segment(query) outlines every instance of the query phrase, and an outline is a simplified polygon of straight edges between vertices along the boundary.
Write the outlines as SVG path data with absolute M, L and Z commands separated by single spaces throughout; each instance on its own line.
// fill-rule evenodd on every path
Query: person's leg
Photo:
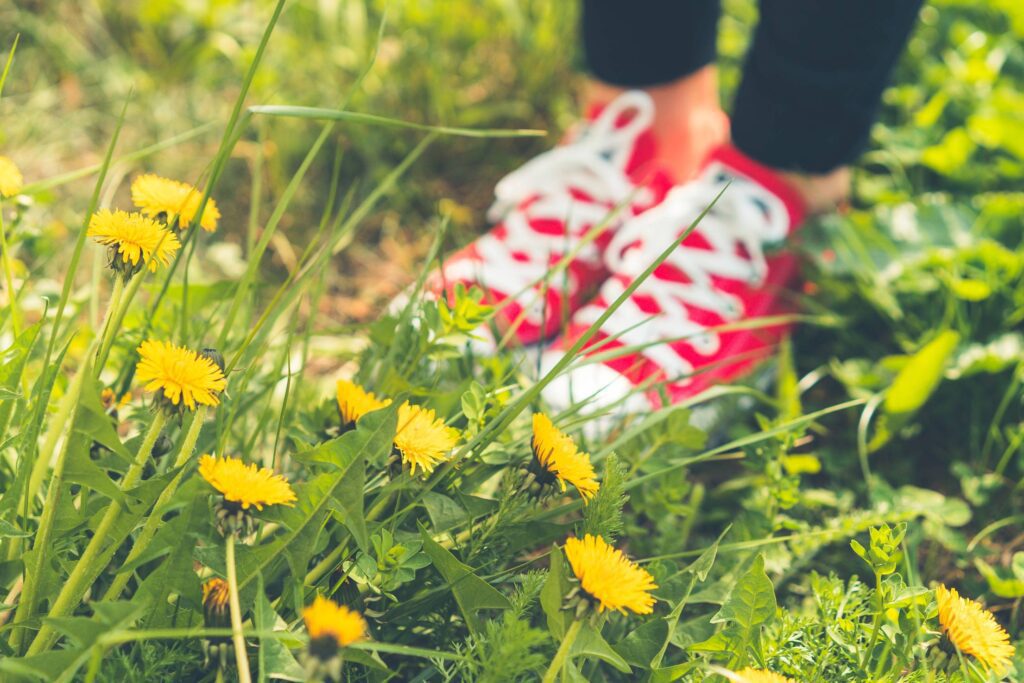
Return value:
M 655 107 L 655 117 L 652 129 L 658 144 L 657 161 L 672 172 L 678 183 L 693 177 L 709 151 L 728 138 L 728 121 L 720 106 L 715 62 L 719 0 L 583 0 L 580 28 L 586 68 L 591 78 L 583 94 L 588 108 L 605 104 L 630 89 L 643 89 L 652 97 Z
M 788 290 L 798 274 L 798 259 L 784 241 L 808 213 L 827 211 L 846 195 L 847 166 L 863 149 L 891 68 L 904 44 L 921 0 L 762 0 L 762 14 L 733 111 L 732 143 L 714 148 L 697 178 L 673 188 L 658 205 L 622 224 L 604 253 L 611 274 L 592 303 L 578 310 L 565 333 L 542 358 L 542 372 L 564 361 L 564 354 L 586 335 L 585 355 L 600 356 L 600 362 L 578 363 L 544 388 L 543 397 L 556 409 L 606 410 L 632 412 L 693 397 L 710 388 L 748 375 L 763 360 L 770 357 L 791 323 L 780 322 L 792 309 Z M 635 284 L 654 258 L 678 239 L 682 241 L 640 285 Z
M 822 2 L 818 0 L 761 0 L 761 17 L 746 59 L 742 80 L 735 99 L 732 116 L 732 143 L 747 156 L 777 171 L 801 192 L 811 213 L 826 210 L 844 197 L 847 190 L 846 167 L 863 151 L 889 76 L 916 18 L 923 0 L 859 0 L 855 2 Z

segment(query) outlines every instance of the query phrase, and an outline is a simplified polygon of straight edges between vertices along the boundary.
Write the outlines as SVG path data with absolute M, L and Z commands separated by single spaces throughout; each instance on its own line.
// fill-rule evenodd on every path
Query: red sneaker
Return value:
M 479 286 L 485 293 L 484 303 L 501 306 L 495 318 L 502 333 L 515 326 L 514 336 L 521 344 L 534 344 L 553 337 L 576 310 L 593 294 L 609 274 L 601 254 L 623 222 L 658 203 L 672 185 L 668 175 L 653 164 L 655 146 L 650 127 L 655 113 L 652 99 L 643 91 L 629 91 L 592 115 L 581 131 L 565 144 L 538 156 L 500 181 L 495 188 L 496 200 L 487 217 L 498 225 L 449 259 L 429 283 L 432 291 L 450 294 L 456 283 Z M 564 271 L 553 275 L 550 270 L 568 254 L 572 254 Z M 608 222 L 595 238 L 583 240 L 591 232 Z
M 592 357 L 575 363 L 545 388 L 544 396 L 554 408 L 565 409 L 589 400 L 588 412 L 614 407 L 616 412 L 638 412 L 660 405 L 662 389 L 672 403 L 741 376 L 770 354 L 787 328 L 786 324 L 718 332 L 713 327 L 789 312 L 783 291 L 798 275 L 797 259 L 792 253 L 777 249 L 804 217 L 803 202 L 794 190 L 771 171 L 729 146 L 714 151 L 698 179 L 672 189 L 660 205 L 623 225 L 606 249 L 605 258 L 611 274 L 594 301 L 577 312 L 565 334 L 544 355 L 541 369 L 549 370 L 640 274 L 708 207 L 727 183 L 724 193 L 679 247 L 614 312 L 586 345 L 584 355 Z

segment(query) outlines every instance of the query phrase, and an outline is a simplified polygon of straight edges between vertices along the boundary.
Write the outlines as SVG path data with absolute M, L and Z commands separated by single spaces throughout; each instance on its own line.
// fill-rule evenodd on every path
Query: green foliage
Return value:
M 581 536 L 588 534 L 602 537 L 609 543 L 614 543 L 622 532 L 624 527 L 622 516 L 623 508 L 629 499 L 625 492 L 626 468 L 612 452 L 605 460 L 603 474 L 601 478 L 601 487 L 585 509 Z

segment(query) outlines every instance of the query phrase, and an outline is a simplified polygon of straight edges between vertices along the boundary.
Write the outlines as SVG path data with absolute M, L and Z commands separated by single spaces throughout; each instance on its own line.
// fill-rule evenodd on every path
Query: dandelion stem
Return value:
M 140 273 L 133 277 L 128 287 L 126 288 L 119 307 L 114 312 L 114 316 L 110 322 L 110 336 L 105 351 L 100 354 L 97 364 L 98 369 L 97 374 L 102 370 L 113 343 L 113 339 L 120 327 L 133 300 L 141 286 L 148 271 L 144 268 Z M 128 367 L 134 367 L 130 363 Z
M 87 547 L 79 559 L 53 604 L 49 613 L 50 618 L 66 616 L 78 605 L 86 591 L 107 565 L 101 554 L 104 550 L 104 545 L 122 510 L 122 504 L 117 500 L 112 500 Z M 119 487 L 122 492 L 128 491 L 138 483 L 153 447 L 167 420 L 165 412 L 159 411 L 155 416 L 134 460 L 121 482 Z M 45 625 L 39 631 L 28 650 L 29 655 L 38 654 L 50 646 L 57 633 L 49 626 Z
M 118 274 L 114 279 L 110 300 L 102 327 L 101 339 L 95 369 L 96 377 L 101 373 L 113 342 L 115 329 L 114 324 L 119 319 L 117 314 L 122 304 L 124 291 L 124 279 Z
M 229 600 L 232 634 L 240 683 L 251 683 L 251 676 L 245 646 L 245 642 L 242 627 L 242 622 L 235 559 L 235 533 L 229 533 L 226 542 L 226 564 L 227 580 L 229 588 Z
M 168 503 L 175 493 L 186 470 L 180 469 L 158 498 L 124 563 L 126 565 L 131 563 L 147 549 L 162 522 L 160 511 Z M 180 448 L 173 467 L 182 468 L 192 455 L 208 410 L 207 406 L 199 405 Z M 124 572 L 117 576 L 104 596 L 103 600 L 116 600 L 130 579 L 132 572 Z
M 873 627 L 868 646 L 865 651 L 865 658 L 862 664 L 862 668 L 866 670 L 872 658 L 872 651 L 876 643 L 880 630 L 885 604 L 884 595 L 884 591 L 882 583 L 882 575 L 875 571 L 876 587 L 876 591 L 878 598 L 878 608 L 875 614 Z
M 555 656 L 552 660 L 542 680 L 542 683 L 554 683 L 557 679 L 582 626 L 582 621 L 577 618 L 571 625 L 565 635 Z

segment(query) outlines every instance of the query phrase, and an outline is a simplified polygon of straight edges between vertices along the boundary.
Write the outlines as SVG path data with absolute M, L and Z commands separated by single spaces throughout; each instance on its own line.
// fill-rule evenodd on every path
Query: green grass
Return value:
M 803 228 L 798 247 L 805 260 L 804 321 L 779 356 L 772 390 L 722 389 L 723 426 L 708 436 L 682 407 L 630 419 L 602 440 L 587 440 L 577 414 L 552 415 L 594 459 L 603 487 L 589 506 L 569 494 L 526 495 L 531 420 L 544 379 L 530 381 L 511 352 L 485 359 L 466 354 L 466 333 L 494 313 L 466 295 L 451 308 L 415 298 L 401 313 L 382 313 L 386 301 L 420 279 L 438 257 L 480 232 L 495 180 L 554 141 L 575 116 L 576 52 L 573 2 L 325 0 L 288 2 L 273 26 L 274 3 L 101 2 L 0 5 L 0 51 L 19 43 L 0 98 L 0 154 L 16 160 L 27 180 L 21 196 L 0 202 L 5 247 L 0 332 L 0 518 L 0 670 L 5 680 L 218 680 L 218 656 L 207 658 L 208 642 L 224 641 L 226 681 L 236 676 L 228 622 L 203 617 L 201 582 L 227 573 L 224 539 L 216 527 L 214 490 L 194 471 L 199 453 L 239 456 L 287 475 L 299 498 L 295 508 L 271 507 L 256 515 L 258 532 L 238 539 L 237 582 L 253 678 L 312 676 L 301 609 L 323 594 L 366 614 L 373 639 L 344 651 L 346 680 L 538 680 L 548 671 L 564 680 L 724 681 L 724 669 L 765 668 L 801 681 L 996 681 L 940 634 L 932 588 L 942 582 L 984 603 L 1017 641 L 1024 618 L 1024 513 L 1024 146 L 1024 13 L 1016 3 L 939 0 L 924 9 L 856 173 L 850 208 Z M 214 198 L 224 215 L 217 233 L 185 232 L 175 267 L 136 276 L 119 295 L 84 227 L 96 206 L 130 208 L 129 180 L 145 171 L 189 181 Z M 135 378 L 136 348 L 143 339 L 167 339 L 197 349 L 212 346 L 224 357 L 229 386 L 216 410 L 168 423 L 149 457 L 154 399 Z M 560 547 L 568 535 L 600 534 L 655 575 L 658 603 L 653 616 L 592 615 L 573 627 L 578 595 Z M 342 434 L 334 380 L 350 376 L 379 395 L 427 406 L 461 434 L 450 460 L 428 477 L 411 476 L 393 454 L 395 407 L 370 414 Z M 756 11 L 750 2 L 729 0 L 720 35 L 723 93 L 728 102 Z M 133 394 L 114 414 L 99 402 L 103 387 Z M 1003 680 L 1018 680 L 1024 664 L 1019 654 Z

